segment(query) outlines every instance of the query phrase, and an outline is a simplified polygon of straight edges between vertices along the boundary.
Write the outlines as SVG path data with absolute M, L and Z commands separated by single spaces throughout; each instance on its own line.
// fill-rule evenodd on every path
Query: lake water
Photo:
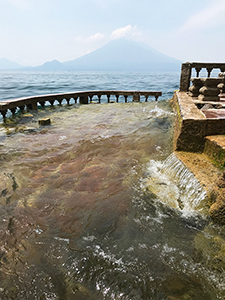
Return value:
M 179 86 L 179 74 L 117 73 L 8 73 L 1 73 L 1 100 L 31 95 L 84 90 L 114 89 L 119 90 L 162 90 L 163 94 L 159 102 L 94 104 L 51 107 L 35 111 L 28 115 L 15 117 L 14 121 L 0 127 L 0 257 L 0 299 L 61 299 L 90 300 L 113 299 L 130 300 L 149 299 L 186 300 L 225 299 L 225 227 L 213 224 L 206 214 L 206 194 L 194 177 L 175 156 L 172 150 L 174 115 L 169 106 L 168 100 Z M 51 117 L 52 126 L 38 127 L 38 118 Z
M 162 91 L 163 95 L 160 99 L 167 99 L 172 97 L 173 91 L 179 88 L 179 72 L 156 72 L 152 73 L 144 72 L 54 72 L 56 73 L 50 72 L 0 72 L 0 101 L 14 98 L 45 94 L 57 93 L 88 90 L 149 90 Z

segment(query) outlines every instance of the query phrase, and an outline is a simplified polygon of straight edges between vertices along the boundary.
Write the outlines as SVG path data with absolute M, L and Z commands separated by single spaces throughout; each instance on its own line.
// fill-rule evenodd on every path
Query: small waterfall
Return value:
M 188 214 L 190 212 L 203 212 L 203 200 L 205 200 L 207 196 L 206 192 L 195 177 L 193 173 L 189 171 L 183 163 L 178 159 L 173 152 L 164 162 L 160 161 L 150 160 L 147 169 L 148 176 L 144 183 L 145 188 L 146 188 L 157 196 L 160 200 L 174 208 L 182 210 L 183 214 Z

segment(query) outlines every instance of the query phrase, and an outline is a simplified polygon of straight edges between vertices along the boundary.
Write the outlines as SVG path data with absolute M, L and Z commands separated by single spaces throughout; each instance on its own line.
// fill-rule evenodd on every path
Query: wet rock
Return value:
M 9 135 L 16 133 L 15 132 L 15 128 L 11 127 L 13 128 L 6 128 L 6 134 Z
M 46 117 L 46 118 L 41 119 L 38 121 L 39 125 L 44 126 L 52 125 L 51 124 L 51 122 L 50 118 Z
M 7 205 L 8 203 L 6 202 L 9 202 L 13 194 L 18 187 L 18 185 L 14 176 L 12 175 L 14 174 L 6 173 L 0 173 L 0 200 L 4 199 L 4 201 Z
M 17 123 L 22 124 L 23 124 L 31 122 L 34 118 L 34 116 L 32 114 L 28 113 L 24 114 L 23 115 L 19 122 Z
M 217 197 L 217 201 L 210 207 L 209 212 L 210 215 L 212 219 L 216 222 L 221 224 L 225 224 L 225 202 L 224 195 L 221 194 L 223 193 L 219 193 Z

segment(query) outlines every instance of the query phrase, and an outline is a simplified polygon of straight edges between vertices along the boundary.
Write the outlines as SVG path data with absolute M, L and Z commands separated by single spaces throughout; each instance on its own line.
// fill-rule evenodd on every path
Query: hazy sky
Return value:
M 114 0 L 0 0 L 0 58 L 4 57 L 24 65 L 38 65 L 51 60 L 56 59 L 62 62 L 76 58 L 96 49 L 105 44 L 110 40 L 123 37 L 143 41 L 163 53 L 184 61 L 210 61 L 225 62 L 225 0 Z

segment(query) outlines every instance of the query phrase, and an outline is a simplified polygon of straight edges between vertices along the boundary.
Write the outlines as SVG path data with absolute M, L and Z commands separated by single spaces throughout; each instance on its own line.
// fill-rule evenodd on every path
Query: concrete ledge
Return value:
M 208 118 L 197 106 L 197 102 L 185 92 L 181 92 L 175 91 L 172 100 L 171 98 L 172 105 L 174 109 L 177 113 L 177 118 L 175 127 L 174 142 L 174 149 L 178 151 L 203 152 L 205 144 L 205 137 L 213 135 L 220 135 L 225 134 L 225 118 L 219 117 L 217 116 Z M 223 110 L 217 110 L 220 111 L 220 116 L 223 115 Z

